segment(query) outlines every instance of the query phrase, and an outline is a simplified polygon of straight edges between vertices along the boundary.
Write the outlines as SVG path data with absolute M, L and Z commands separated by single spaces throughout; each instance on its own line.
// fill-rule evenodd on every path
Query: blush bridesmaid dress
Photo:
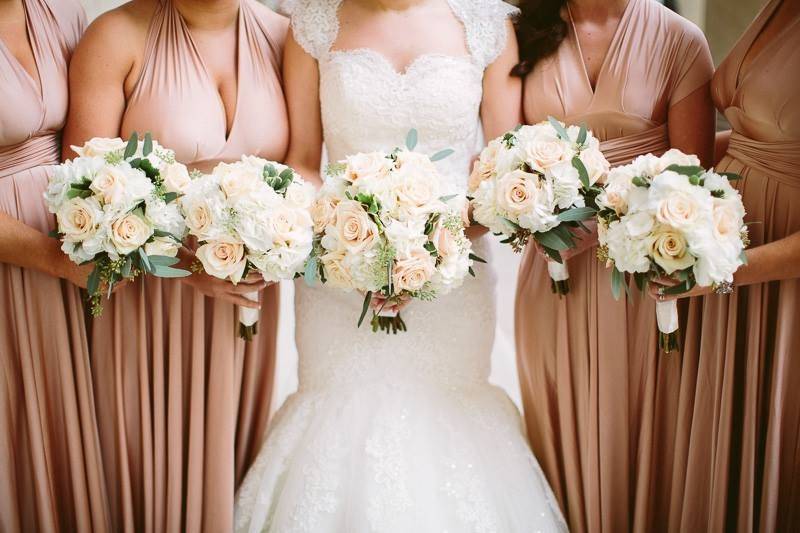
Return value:
M 7 264 L 0 264 L 0 531 L 12 533 L 26 531 L 107 531 L 109 524 L 105 501 L 99 443 L 95 418 L 84 313 L 78 288 L 66 281 Z M 39 76 L 29 74 L 0 38 L 0 211 L 46 234 L 55 227 L 54 217 L 48 212 L 43 199 L 48 177 L 60 158 L 60 133 L 65 121 L 68 102 L 67 67 L 72 52 L 85 27 L 85 17 L 79 2 L 71 0 L 23 0 L 28 36 Z
M 800 531 L 800 287 L 800 278 L 734 288 L 730 296 L 713 295 L 691 300 L 683 359 L 694 363 L 697 383 L 680 399 L 685 408 L 679 430 L 681 453 L 677 470 L 682 473 L 673 486 L 674 500 L 669 519 L 677 531 Z M 733 128 L 729 146 L 717 169 L 743 175 L 737 186 L 743 197 L 752 246 L 770 243 L 800 231 L 800 15 L 783 21 L 782 0 L 773 0 L 768 3 L 716 71 L 712 85 L 713 100 Z M 767 23 L 786 23 L 782 31 L 769 41 L 743 68 L 743 61 Z
M 115 490 L 110 502 L 116 531 L 226 531 L 232 528 L 235 487 L 260 447 L 270 410 L 278 314 L 278 286 L 263 291 L 259 334 L 248 344 L 237 337 L 238 310 L 234 305 L 207 297 L 180 281 L 149 278 L 119 290 L 105 306 L 104 314 L 92 324 L 91 349 L 98 417 L 109 490 Z M 149 132 L 163 145 L 175 150 L 177 159 L 192 168 L 209 171 L 220 161 L 234 161 L 247 154 L 280 161 L 285 157 L 288 141 L 288 122 L 280 75 L 280 63 L 289 21 L 251 0 L 241 0 L 238 15 L 238 77 L 236 111 L 230 131 L 226 133 L 226 116 L 218 91 L 179 11 L 170 0 L 162 0 L 156 8 L 147 35 L 143 70 L 126 104 L 120 134 L 125 139 L 132 131 Z
M 659 355 L 654 301 L 641 297 L 613 300 L 609 272 L 597 258 L 595 247 L 569 260 L 571 293 L 561 298 L 551 292 L 546 261 L 530 246 L 520 268 L 516 302 L 516 338 L 519 372 L 527 429 L 531 443 L 573 531 L 610 532 L 656 530 L 663 495 L 658 476 L 670 470 L 671 440 L 663 437 L 674 431 L 677 406 L 671 402 L 671 393 L 680 387 L 680 357 Z M 601 148 L 612 165 L 623 164 L 644 153 L 662 153 L 670 147 L 666 122 L 669 108 L 710 82 L 714 68 L 705 38 L 698 28 L 653 0 L 629 0 L 607 53 L 594 89 L 590 83 L 570 13 L 567 35 L 555 54 L 540 61 L 524 81 L 525 122 L 536 123 L 551 115 L 571 124 L 585 123 L 602 142 Z

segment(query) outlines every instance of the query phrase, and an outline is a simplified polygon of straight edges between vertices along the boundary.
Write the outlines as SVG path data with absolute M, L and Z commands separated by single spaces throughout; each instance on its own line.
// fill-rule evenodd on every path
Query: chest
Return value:
M 368 48 L 382 55 L 399 72 L 405 72 L 421 55 L 436 55 L 467 56 L 469 52 L 466 45 L 464 25 L 456 17 L 446 0 L 430 3 L 421 8 L 398 12 L 365 12 L 347 2 L 342 3 L 339 14 L 339 31 L 331 49 L 343 51 Z
M 576 59 L 584 70 L 591 88 L 595 89 L 600 75 L 609 52 L 621 19 L 617 16 L 602 23 L 590 22 L 574 22 L 572 38 L 576 49 Z

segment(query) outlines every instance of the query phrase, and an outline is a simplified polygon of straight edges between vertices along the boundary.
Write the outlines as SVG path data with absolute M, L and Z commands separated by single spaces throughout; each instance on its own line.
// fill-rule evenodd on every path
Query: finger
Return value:
M 235 295 L 225 295 L 220 298 L 241 307 L 253 309 L 260 309 L 260 303 L 257 301 L 253 301 L 248 299 L 243 296 Z
M 240 283 L 236 285 L 228 284 L 226 288 L 226 292 L 237 295 L 245 294 L 254 292 L 258 292 L 266 287 L 267 283 L 263 280 L 257 283 Z
M 252 271 L 244 278 L 243 278 L 242 282 L 247 283 L 251 283 L 255 282 L 264 281 L 263 275 L 257 271 Z

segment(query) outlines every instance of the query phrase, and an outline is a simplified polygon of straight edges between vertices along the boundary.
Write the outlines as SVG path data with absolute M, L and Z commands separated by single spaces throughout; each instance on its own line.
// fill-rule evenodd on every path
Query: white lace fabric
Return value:
M 502 391 L 488 383 L 495 323 L 494 274 L 490 267 L 476 265 L 477 278 L 467 280 L 461 288 L 433 302 L 414 302 L 402 313 L 409 331 L 398 335 L 373 334 L 367 325 L 357 328 L 361 297 L 328 288 L 296 285 L 296 338 L 299 356 L 299 389 L 278 412 L 263 449 L 236 497 L 236 532 L 381 532 L 521 532 L 566 530 L 559 508 L 525 439 L 518 411 Z M 337 11 L 341 0 L 299 0 L 291 7 L 294 39 L 319 62 L 321 108 L 325 143 L 329 158 L 335 161 L 353 153 L 389 149 L 402 144 L 410 128 L 418 129 L 418 150 L 430 154 L 449 147 L 456 153 L 436 164 L 466 188 L 470 161 L 479 148 L 483 72 L 502 50 L 506 39 L 506 19 L 515 9 L 499 0 L 447 0 L 464 27 L 470 56 L 421 55 L 401 74 L 380 54 L 369 49 L 330 51 L 338 30 Z M 479 241 L 475 253 L 488 255 L 488 246 Z

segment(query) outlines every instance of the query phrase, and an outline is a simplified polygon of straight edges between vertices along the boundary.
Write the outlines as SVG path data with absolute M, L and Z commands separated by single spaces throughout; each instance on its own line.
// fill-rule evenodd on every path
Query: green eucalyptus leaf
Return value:
M 578 137 L 576 141 L 576 145 L 583 146 L 587 138 L 588 130 L 587 131 L 587 126 L 585 124 L 581 124 L 580 129 L 580 131 Z
M 306 263 L 303 274 L 305 283 L 310 287 L 312 287 L 316 285 L 317 276 L 318 272 L 318 262 L 317 257 L 312 255 Z
M 173 268 L 168 266 L 158 265 L 154 265 L 152 272 L 154 276 L 165 278 L 179 278 L 191 276 L 191 272 L 186 270 Z
M 612 294 L 615 300 L 619 300 L 621 296 L 622 292 L 622 287 L 624 284 L 624 274 L 620 271 L 614 266 L 612 270 Z
M 130 278 L 132 269 L 132 260 L 130 256 L 126 257 L 121 269 L 121 276 L 124 278 Z
M 726 178 L 730 181 L 737 181 L 742 179 L 744 178 L 740 175 L 736 173 L 728 172 L 723 172 L 719 174 Z
M 548 120 L 551 125 L 556 131 L 558 135 L 561 139 L 565 141 L 569 141 L 569 136 L 565 128 L 557 119 L 552 116 L 548 116 Z
M 571 247 L 569 243 L 562 238 L 555 229 L 552 230 L 533 234 L 535 240 L 545 247 L 558 251 L 568 250 Z
M 180 262 L 180 259 L 176 257 L 157 255 L 149 255 L 148 259 L 152 265 L 157 266 L 172 266 Z
M 128 159 L 134 156 L 137 150 L 138 146 L 138 134 L 134 130 L 130 136 L 123 155 L 124 159 Z
M 365 295 L 364 301 L 363 301 L 361 314 L 358 321 L 358 327 L 361 326 L 367 313 L 369 309 L 372 296 L 372 292 L 368 291 Z
M 94 295 L 98 293 L 100 282 L 100 269 L 99 265 L 95 265 L 87 280 L 87 290 L 90 295 Z
M 577 207 L 562 212 L 557 215 L 558 219 L 564 222 L 583 221 L 593 218 L 596 214 L 596 210 L 590 207 Z
M 143 145 L 143 156 L 146 157 L 153 151 L 153 142 L 152 137 L 150 132 L 146 132 Z
M 418 133 L 416 129 L 411 129 L 408 133 L 406 139 L 406 147 L 410 150 L 414 150 L 418 143 Z
M 153 272 L 153 266 L 150 261 L 148 256 L 143 248 L 139 248 L 138 251 L 139 256 L 143 269 L 147 272 Z
M 590 185 L 589 177 L 588 172 L 585 166 L 578 156 L 574 156 L 572 160 L 572 165 L 578 172 L 579 178 L 584 189 L 589 189 Z
M 748 258 L 746 252 L 746 250 L 742 250 L 739 257 L 739 258 L 745 266 L 746 265 L 748 264 Z
M 689 177 L 694 176 L 698 176 L 705 172 L 703 168 L 699 166 L 688 165 L 684 166 L 684 165 L 673 164 L 666 168 L 666 170 L 675 172 L 682 175 Z
M 440 151 L 431 156 L 431 161 L 435 162 L 444 159 L 448 157 L 454 153 L 454 150 L 449 148 Z
M 473 253 L 469 253 L 469 259 L 473 260 L 473 261 L 486 264 L 487 262 L 486 260 L 477 255 Z

